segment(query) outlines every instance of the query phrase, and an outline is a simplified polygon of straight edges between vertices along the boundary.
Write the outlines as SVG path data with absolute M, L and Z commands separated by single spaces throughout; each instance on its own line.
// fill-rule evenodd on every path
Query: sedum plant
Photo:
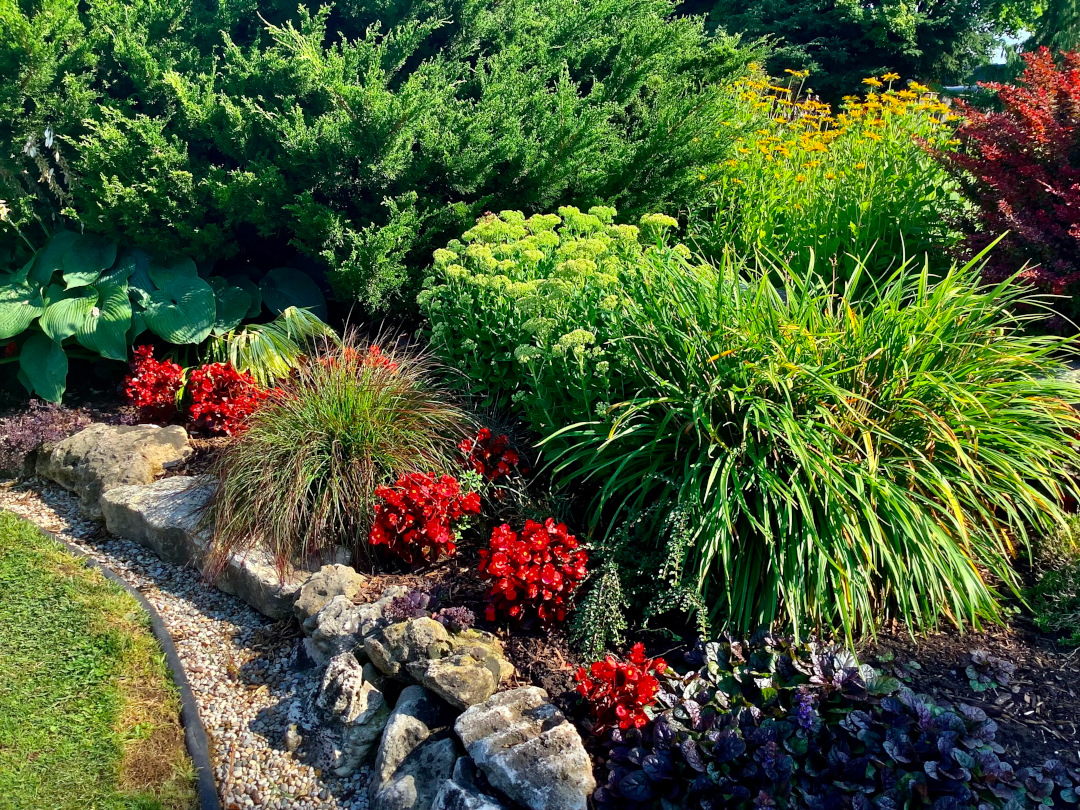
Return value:
M 18 377 L 29 392 L 51 402 L 59 402 L 65 390 L 70 355 L 127 361 L 130 344 L 147 330 L 171 345 L 200 344 L 212 335 L 228 335 L 246 318 L 260 314 L 263 302 L 279 313 L 296 297 L 318 306 L 311 296 L 310 281 L 296 271 L 281 267 L 267 274 L 259 288 L 247 280 L 248 289 L 217 276 L 203 278 L 190 258 L 161 263 L 142 251 L 118 252 L 117 244 L 101 237 L 61 229 L 19 269 L 0 276 L 0 340 L 14 347 L 1 362 L 19 363 Z
M 616 209 L 597 205 L 585 213 L 574 207 L 560 207 L 558 214 L 525 216 L 519 211 L 505 211 L 480 217 L 475 226 L 434 254 L 434 266 L 419 297 L 420 308 L 429 321 L 429 338 L 441 361 L 463 372 L 462 383 L 484 408 L 512 406 L 535 431 L 548 433 L 570 422 L 596 415 L 622 393 L 612 369 L 619 364 L 620 311 L 634 303 L 627 296 L 628 283 L 640 273 L 653 240 L 677 223 L 672 218 L 654 214 L 642 217 L 642 227 L 615 223 Z
M 208 511 L 214 527 L 211 569 L 223 564 L 231 553 L 260 544 L 269 551 L 282 571 L 292 562 L 314 559 L 340 545 L 352 551 L 357 559 L 369 559 L 369 539 L 379 488 L 413 472 L 456 471 L 461 463 L 457 444 L 469 433 L 469 418 L 435 382 L 433 366 L 425 356 L 401 351 L 372 352 L 350 337 L 340 346 L 330 345 L 298 367 L 245 422 L 245 429 L 222 450 L 214 466 L 219 485 Z
M 633 348 L 619 369 L 627 395 L 600 417 L 565 426 L 548 437 L 555 449 L 554 481 L 581 492 L 592 486 L 590 521 L 594 533 L 656 504 L 658 522 L 675 509 L 684 510 L 693 529 L 680 583 L 696 589 L 719 627 L 743 632 L 782 621 L 800 635 L 840 629 L 850 638 L 894 616 L 917 628 L 941 621 L 976 624 L 1000 617 L 999 590 L 1018 590 L 1012 560 L 1036 533 L 1064 524 L 1063 497 L 1076 494 L 1079 385 L 1059 377 L 1072 350 L 1060 339 L 1028 335 L 1024 326 L 1035 317 L 1010 314 L 1027 293 L 1008 283 L 982 288 L 976 263 L 954 268 L 941 278 L 909 262 L 862 300 L 851 297 L 859 272 L 840 290 L 812 270 L 801 276 L 776 263 L 763 272 L 743 273 L 730 257 L 714 268 L 692 266 L 674 250 L 650 254 L 648 266 L 623 293 L 634 301 L 621 327 Z

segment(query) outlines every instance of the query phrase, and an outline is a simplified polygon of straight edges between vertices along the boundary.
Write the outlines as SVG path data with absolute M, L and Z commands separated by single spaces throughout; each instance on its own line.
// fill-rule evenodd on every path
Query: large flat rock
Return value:
M 204 509 L 214 491 L 214 480 L 209 476 L 174 476 L 143 485 L 130 485 L 113 488 L 103 494 L 100 501 L 101 509 L 108 531 L 113 534 L 136 542 L 152 550 L 163 560 L 176 564 L 199 563 L 209 541 L 209 531 L 204 525 Z
M 36 471 L 38 475 L 53 481 L 78 494 L 81 512 L 92 518 L 102 519 L 100 502 L 103 494 L 119 486 L 151 483 L 162 475 L 164 471 L 185 461 L 192 452 L 186 431 L 178 426 L 161 427 L 152 425 L 116 426 L 97 423 L 55 444 L 43 447 L 37 454 Z

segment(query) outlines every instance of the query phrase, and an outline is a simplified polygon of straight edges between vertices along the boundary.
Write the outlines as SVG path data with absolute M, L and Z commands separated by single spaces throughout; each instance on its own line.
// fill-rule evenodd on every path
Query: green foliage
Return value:
M 1073 516 L 1066 526 L 1039 539 L 1035 546 L 1035 559 L 1038 582 L 1026 594 L 1036 624 L 1042 631 L 1062 634 L 1065 643 L 1080 646 L 1080 518 Z
M 930 254 L 936 265 L 944 262 L 945 250 L 959 241 L 960 235 L 951 225 L 965 208 L 957 184 L 928 148 L 946 152 L 956 143 L 949 108 L 923 86 L 910 81 L 904 89 L 895 74 L 886 74 L 885 81 L 872 76 L 865 97 L 849 97 L 836 109 L 800 94 L 804 77 L 788 77 L 786 82 L 757 73 L 739 83 L 740 115 L 733 123 L 746 134 L 738 139 L 735 156 L 702 171 L 702 178 L 712 194 L 711 203 L 691 226 L 693 240 L 715 254 L 730 246 L 746 257 L 762 251 L 804 268 L 816 255 L 836 260 L 838 275 L 848 275 L 859 257 L 875 257 L 874 276 L 895 269 L 895 256 Z
M 954 269 L 938 280 L 908 263 L 863 302 L 849 297 L 812 272 L 797 276 L 781 265 L 743 276 L 731 257 L 713 270 L 691 266 L 674 251 L 654 254 L 629 295 L 633 351 L 621 368 L 631 395 L 613 405 L 606 418 L 579 422 L 553 435 L 555 481 L 578 491 L 594 486 L 590 525 L 600 528 L 653 503 L 673 503 L 688 514 L 695 533 L 685 575 L 724 627 L 740 632 L 782 621 L 801 634 L 837 627 L 850 636 L 897 616 L 915 627 L 933 626 L 942 618 L 973 624 L 1001 617 L 995 581 L 1016 592 L 1018 582 L 1010 564 L 1014 548 L 1027 546 L 1030 534 L 1063 523 L 1062 496 L 1076 494 L 1069 471 L 1075 466 L 1080 387 L 1057 378 L 1068 345 L 1060 339 L 1027 336 L 1023 320 L 1009 314 L 1025 293 L 1007 284 L 982 290 L 974 264 Z
M 961 83 L 972 69 L 988 60 L 997 32 L 1015 30 L 1017 12 L 1030 17 L 1033 9 L 1016 9 L 1020 4 L 996 1 L 974 3 L 950 0 L 923 3 L 905 0 L 874 2 L 867 0 L 752 0 L 745 2 L 718 0 L 711 2 L 688 2 L 688 9 L 709 12 L 709 22 L 752 39 L 769 38 L 776 46 L 765 63 L 769 72 L 777 76 L 787 69 L 811 71 L 809 86 L 827 101 L 838 102 L 843 95 L 856 92 L 863 78 L 891 71 L 926 82 Z
M 214 465 L 220 483 L 208 512 L 214 528 L 213 566 L 221 567 L 232 552 L 248 549 L 257 541 L 267 548 L 281 569 L 294 562 L 323 558 L 337 546 L 347 547 L 360 559 L 367 557 L 376 486 L 392 482 L 407 473 L 457 470 L 460 461 L 456 444 L 468 434 L 469 420 L 440 388 L 427 358 L 384 349 L 388 362 L 368 362 L 367 349 L 349 338 L 299 366 L 246 422 L 244 431 L 221 452 Z
M 198 806 L 191 764 L 186 755 L 179 719 L 179 699 L 147 617 L 133 598 L 23 520 L 4 512 L 0 517 L 0 794 L 4 810 L 86 810 L 189 810 Z
M 639 273 L 651 248 L 637 226 L 614 224 L 615 208 L 595 207 L 584 213 L 573 207 L 562 207 L 557 214 L 525 216 L 515 210 L 483 216 L 462 238 L 435 252 L 433 271 L 418 299 L 423 314 L 429 319 L 431 344 L 443 362 L 463 372 L 462 383 L 484 408 L 513 406 L 536 432 L 548 433 L 568 423 L 599 414 L 624 393 L 613 379 L 612 366 L 619 363 L 621 327 L 618 311 L 632 304 L 626 294 L 626 284 Z M 646 240 L 677 224 L 669 217 L 646 215 L 642 220 Z
M 715 136 L 732 105 L 727 83 L 753 55 L 733 37 L 706 34 L 701 20 L 673 18 L 670 0 L 512 0 L 502 3 L 448 0 L 320 6 L 242 1 L 192 6 L 183 0 L 89 0 L 81 17 L 73 3 L 48 0 L 44 10 L 9 8 L 10 24 L 35 33 L 24 48 L 17 39 L 2 52 L 16 75 L 34 77 L 24 85 L 5 83 L 8 103 L 0 103 L 0 155 L 51 128 L 77 151 L 71 211 L 88 227 L 155 251 L 187 254 L 199 261 L 242 253 L 260 260 L 294 250 L 326 262 L 336 291 L 375 310 L 410 301 L 429 252 L 487 209 L 547 210 L 561 203 L 614 199 L 632 213 L 648 205 L 674 211 L 693 204 L 702 193 L 696 167 L 716 161 L 730 148 L 730 138 Z M 49 61 L 49 71 L 35 72 L 36 60 Z
M 103 238 L 60 230 L 18 270 L 0 277 L 0 341 L 12 341 L 14 350 L 0 362 L 19 363 L 19 377 L 29 392 L 51 402 L 59 402 L 64 393 L 70 356 L 86 356 L 126 362 L 129 345 L 146 329 L 172 345 L 199 344 L 212 334 L 221 336 L 235 329 L 256 303 L 250 292 L 219 278 L 202 279 L 194 263 L 187 259 L 169 264 L 159 263 L 140 250 L 118 254 L 116 244 Z M 303 321 L 298 337 L 311 326 L 294 315 L 291 320 L 295 328 Z M 304 285 L 312 282 L 300 275 Z M 305 301 L 319 303 L 309 295 Z
M 307 310 L 288 307 L 269 323 L 247 325 L 211 339 L 207 346 L 208 362 L 227 362 L 240 373 L 249 373 L 260 387 L 267 388 L 287 376 L 300 365 L 318 341 L 337 342 L 337 335 L 329 326 Z

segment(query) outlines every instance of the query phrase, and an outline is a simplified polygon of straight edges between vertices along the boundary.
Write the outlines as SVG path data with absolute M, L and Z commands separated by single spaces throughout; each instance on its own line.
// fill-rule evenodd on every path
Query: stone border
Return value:
M 150 617 L 152 632 L 164 652 L 167 664 L 180 695 L 181 703 L 181 721 L 184 731 L 186 747 L 196 770 L 196 791 L 198 795 L 200 810 L 222 810 L 209 753 L 209 744 L 188 679 L 171 636 L 157 611 L 144 595 L 116 573 L 91 556 L 84 550 L 68 542 L 53 532 L 38 526 L 38 530 L 63 546 L 74 555 L 101 572 L 105 578 L 121 586 L 128 593 L 134 597 Z

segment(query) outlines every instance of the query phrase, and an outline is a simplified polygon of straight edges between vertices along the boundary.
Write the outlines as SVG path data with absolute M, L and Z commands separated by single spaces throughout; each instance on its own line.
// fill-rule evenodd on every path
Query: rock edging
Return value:
M 158 612 L 143 594 L 116 573 L 78 547 L 68 542 L 51 531 L 38 527 L 41 532 L 63 546 L 71 553 L 102 573 L 105 578 L 117 584 L 137 600 L 150 617 L 152 632 L 164 652 L 167 665 L 180 695 L 181 705 L 181 722 L 184 729 L 185 745 L 196 771 L 196 789 L 199 800 L 200 810 L 222 810 L 209 752 L 208 738 L 200 717 L 194 695 L 173 640 Z

